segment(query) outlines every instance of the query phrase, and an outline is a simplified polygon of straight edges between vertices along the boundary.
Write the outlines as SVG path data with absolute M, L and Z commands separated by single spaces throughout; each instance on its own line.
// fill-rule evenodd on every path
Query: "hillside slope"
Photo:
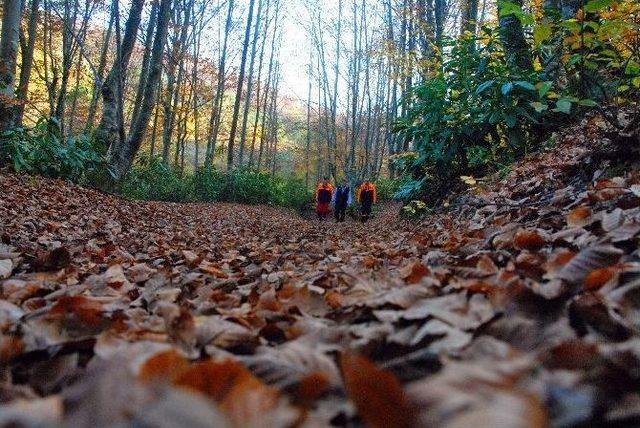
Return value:
M 2 364 L 0 422 L 39 426 L 65 422 L 75 426 L 133 424 L 148 426 L 359 426 L 529 427 L 558 426 L 627 426 L 640 423 L 640 278 L 640 176 L 634 166 L 611 162 L 598 118 L 592 118 L 561 136 L 559 144 L 514 166 L 505 179 L 490 181 L 455 198 L 449 210 L 434 213 L 417 225 L 397 218 L 398 206 L 388 206 L 368 225 L 323 223 L 302 219 L 293 212 L 269 207 L 226 204 L 179 204 L 127 201 L 57 180 L 0 174 L 0 360 Z

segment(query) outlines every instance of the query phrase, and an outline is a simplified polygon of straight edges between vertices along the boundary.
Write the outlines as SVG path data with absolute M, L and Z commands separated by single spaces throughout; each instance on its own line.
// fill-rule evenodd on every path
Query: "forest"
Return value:
M 640 3 L 636 0 L 2 0 L 0 36 L 0 426 L 288 427 L 628 427 L 640 425 L 640 29 Z

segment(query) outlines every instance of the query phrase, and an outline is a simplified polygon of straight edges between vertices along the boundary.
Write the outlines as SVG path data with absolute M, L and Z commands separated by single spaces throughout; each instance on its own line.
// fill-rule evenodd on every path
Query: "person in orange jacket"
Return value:
M 367 179 L 362 184 L 359 188 L 357 194 L 357 199 L 360 204 L 361 216 L 362 221 L 366 222 L 370 217 L 373 204 L 377 203 L 377 192 L 376 187 L 374 183 Z
M 325 177 L 319 184 L 316 190 L 316 204 L 317 202 L 316 210 L 319 220 L 325 220 L 330 211 L 330 205 L 334 188 L 329 181 L 329 179 Z

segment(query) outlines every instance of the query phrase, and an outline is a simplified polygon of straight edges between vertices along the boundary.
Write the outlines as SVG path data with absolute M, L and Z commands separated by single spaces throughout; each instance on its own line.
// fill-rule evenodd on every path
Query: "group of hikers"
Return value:
M 335 188 L 326 176 L 318 185 L 316 192 L 316 211 L 319 220 L 325 220 L 331 211 L 332 205 L 336 222 L 345 222 L 347 208 L 353 203 L 352 191 L 350 187 L 346 182 L 342 182 Z M 356 190 L 356 198 L 359 205 L 360 219 L 364 223 L 370 218 L 373 204 L 377 203 L 377 193 L 375 184 L 366 178 Z

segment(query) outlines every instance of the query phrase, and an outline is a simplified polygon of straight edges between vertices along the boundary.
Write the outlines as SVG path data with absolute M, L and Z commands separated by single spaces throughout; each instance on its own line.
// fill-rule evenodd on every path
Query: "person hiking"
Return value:
M 334 205 L 334 210 L 335 218 L 336 222 L 344 222 L 347 208 L 352 202 L 351 188 L 347 184 L 343 182 L 336 188 L 333 194 L 332 202 Z
M 334 188 L 329 181 L 329 179 L 325 177 L 319 184 L 316 191 L 316 204 L 317 202 L 316 210 L 319 220 L 324 220 L 330 211 L 330 205 Z
M 366 222 L 370 217 L 372 209 L 373 204 L 377 203 L 377 195 L 376 186 L 371 181 L 367 179 L 361 185 L 358 190 L 357 199 L 360 204 L 361 212 L 361 218 L 362 222 Z

